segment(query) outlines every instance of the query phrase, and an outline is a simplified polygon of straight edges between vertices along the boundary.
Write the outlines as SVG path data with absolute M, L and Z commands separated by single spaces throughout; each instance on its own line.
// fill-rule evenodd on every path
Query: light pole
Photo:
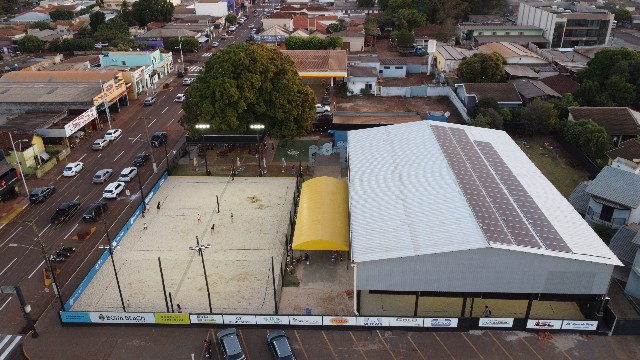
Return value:
M 109 129 L 111 129 L 110 116 L 109 108 L 106 97 L 104 91 L 104 86 L 101 80 L 100 79 L 101 93 L 103 101 L 103 105 L 105 106 L 105 110 L 108 122 Z
M 191 246 L 190 245 L 189 250 L 191 250 L 195 251 L 200 255 L 202 262 L 203 269 L 206 285 L 210 314 L 212 314 L 213 313 L 212 308 L 211 298 L 209 285 L 206 270 L 203 254 L 204 250 L 211 247 L 210 243 L 206 245 L 201 245 L 197 236 L 196 237 L 197 244 L 195 247 Z
M 18 142 L 20 143 L 20 153 L 22 153 L 22 149 L 21 144 L 23 142 L 28 142 L 28 140 L 24 139 L 20 139 L 15 142 L 13 141 L 12 137 L 11 132 L 8 132 L 12 146 L 14 150 L 14 155 L 18 164 L 19 169 L 21 178 L 22 178 L 23 184 L 25 188 L 26 194 L 26 196 L 29 196 L 29 192 L 24 175 L 21 164 L 21 162 L 17 153 L 15 150 L 15 143 Z
M 207 158 L 206 154 L 207 150 L 205 146 L 204 138 L 204 134 L 202 134 L 202 145 L 204 154 L 205 168 L 205 173 L 208 177 L 209 173 L 208 168 Z M 195 127 L 197 129 L 202 129 L 200 130 L 209 129 L 211 126 L 208 124 L 196 124 Z
M 123 312 L 126 312 L 125 304 L 124 302 L 118 275 L 114 259 L 114 248 L 109 235 L 108 230 L 104 216 L 102 221 L 104 226 L 107 240 L 109 244 L 106 246 L 102 245 L 98 247 L 101 249 L 108 249 L 110 254 L 111 261 L 112 263 L 118 290 L 122 306 Z M 115 247 L 118 248 L 119 246 Z
M 184 73 L 185 65 L 184 67 L 184 62 L 182 48 L 182 43 L 181 36 L 179 36 L 179 45 L 181 61 L 182 66 L 182 70 Z
M 141 194 L 141 204 L 143 208 L 142 209 L 143 212 L 146 211 L 146 206 L 145 197 L 141 180 L 141 176 L 140 167 L 136 167 L 136 176 L 138 179 L 139 186 Z
M 149 117 L 144 117 L 138 117 L 144 121 L 145 128 L 145 132 L 147 139 L 147 143 L 150 149 L 150 153 L 152 160 L 153 168 L 155 174 L 157 171 L 157 167 L 153 153 L 153 149 L 150 142 L 150 139 L 148 131 L 147 120 L 152 118 Z
M 257 142 L 258 162 L 258 167 L 259 171 L 258 172 L 258 176 L 262 176 L 263 172 L 262 173 L 261 156 L 261 149 L 260 136 L 260 132 L 266 127 L 262 124 L 251 124 L 250 127 L 252 130 L 256 130 Z
M 53 286 L 54 292 L 57 296 L 60 302 L 62 311 L 65 311 L 64 305 L 64 301 L 57 281 L 56 275 L 51 265 L 51 263 L 44 244 L 37 229 L 35 224 L 35 220 L 31 220 L 31 222 L 26 222 L 31 226 L 34 231 L 36 235 L 36 239 L 39 243 L 42 255 L 44 259 L 48 270 L 51 275 Z

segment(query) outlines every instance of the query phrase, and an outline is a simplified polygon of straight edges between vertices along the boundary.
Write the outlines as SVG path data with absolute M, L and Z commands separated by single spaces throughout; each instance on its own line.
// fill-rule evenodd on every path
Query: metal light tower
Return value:
M 205 279 L 208 298 L 209 307 L 210 313 L 213 313 L 212 308 L 211 298 L 209 285 L 207 275 L 204 259 L 203 254 L 205 249 L 209 248 L 212 246 L 209 244 L 205 245 L 201 245 L 197 236 L 196 237 L 197 244 L 194 248 L 194 246 L 190 246 L 189 249 L 190 250 L 196 251 L 200 256 L 202 261 L 202 265 Z

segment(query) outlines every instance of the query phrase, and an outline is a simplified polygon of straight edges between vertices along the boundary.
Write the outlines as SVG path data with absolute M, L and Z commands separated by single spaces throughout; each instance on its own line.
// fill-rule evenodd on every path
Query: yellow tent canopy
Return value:
M 346 183 L 338 179 L 330 177 L 318 177 L 304 182 L 302 187 L 295 231 L 292 246 L 292 250 L 326 250 L 349 251 L 348 194 L 348 187 Z

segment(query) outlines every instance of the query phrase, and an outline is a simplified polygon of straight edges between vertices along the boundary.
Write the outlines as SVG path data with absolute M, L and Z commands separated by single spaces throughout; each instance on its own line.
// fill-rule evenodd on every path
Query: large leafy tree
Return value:
M 504 64 L 504 59 L 498 53 L 487 54 L 481 53 L 477 53 L 463 60 L 458 67 L 459 76 L 464 82 L 477 83 L 495 83 L 502 82 L 505 76 L 503 62 Z
M 301 82 L 292 59 L 278 50 L 255 44 L 239 44 L 230 47 L 213 55 L 207 62 L 203 73 L 198 77 L 198 81 L 187 90 L 187 99 L 183 104 L 184 114 L 179 122 L 194 136 L 198 136 L 195 124 L 208 124 L 217 131 L 226 131 L 240 133 L 249 133 L 249 126 L 256 122 L 263 124 L 272 137 L 287 138 L 302 135 L 309 131 L 315 115 L 314 105 L 316 100 L 312 90 Z
M 526 135 L 547 134 L 558 125 L 558 114 L 553 105 L 537 98 L 532 102 L 530 103 L 520 112 L 520 120 L 522 124 L 522 128 Z
M 343 31 L 347 29 L 346 23 L 344 19 L 339 19 L 337 22 L 329 24 L 326 29 L 329 34 Z
M 0 1 L 0 15 L 6 15 L 13 14 L 16 10 L 17 5 L 18 7 L 18 0 L 2 0 L 4 1 Z
M 135 26 L 136 22 L 134 18 L 131 6 L 126 0 L 123 0 L 121 4 L 119 17 L 120 17 L 123 22 L 130 26 Z
M 631 21 L 632 20 L 632 16 L 629 10 L 624 7 L 617 7 L 615 8 L 610 11 L 614 14 L 614 18 L 617 22 L 622 23 L 626 23 Z
M 121 41 L 125 39 L 129 39 L 130 37 L 128 26 L 118 17 L 114 17 L 116 18 L 111 19 L 105 23 L 99 26 L 97 30 L 94 35 L 94 39 L 101 41 L 105 41 L 110 43 L 117 40 Z
M 100 11 L 96 11 L 96 12 L 91 13 L 89 17 L 90 19 L 89 25 L 92 31 L 95 32 L 97 31 L 98 27 L 106 22 L 106 17 L 104 13 Z
M 185 37 L 180 39 L 176 37 L 177 38 L 172 38 L 168 40 L 167 44 L 170 51 L 175 51 L 180 49 L 180 42 L 182 42 L 182 49 L 183 53 L 186 52 L 197 52 L 200 46 L 199 42 L 196 38 L 192 37 Z
M 73 11 L 60 9 L 57 9 L 50 12 L 49 15 L 52 21 L 65 20 L 71 20 L 75 17 Z
M 44 42 L 37 37 L 32 35 L 26 35 L 18 41 L 18 48 L 20 52 L 29 53 L 36 53 L 41 51 L 44 47 Z
M 611 138 L 606 132 L 604 128 L 596 123 L 589 119 L 581 119 L 577 121 L 567 121 L 562 129 L 562 134 L 567 141 L 575 145 L 583 151 L 587 156 L 593 160 L 601 159 L 606 154 L 604 153 L 612 148 L 612 142 Z
M 391 37 L 392 42 L 397 46 L 411 46 L 415 41 L 415 37 L 412 32 L 406 29 L 402 29 L 400 30 L 396 30 L 392 32 Z
M 376 0 L 357 0 L 357 6 L 360 7 L 374 7 L 376 3 Z
M 342 38 L 334 36 L 329 36 L 323 39 L 317 36 L 304 37 L 294 36 L 290 36 L 285 41 L 285 45 L 288 50 L 320 50 L 330 48 L 338 48 L 342 46 Z
M 232 24 L 232 25 L 236 23 L 237 21 L 238 20 L 236 15 L 232 13 L 228 13 L 225 18 L 225 22 L 228 24 Z
M 148 23 L 156 21 L 167 22 L 171 20 L 174 12 L 174 5 L 167 0 L 139 0 L 132 4 L 133 19 L 141 26 L 146 26 Z
M 46 21 L 42 20 L 33 23 L 29 25 L 29 28 L 33 29 L 44 30 L 51 29 L 50 23 Z

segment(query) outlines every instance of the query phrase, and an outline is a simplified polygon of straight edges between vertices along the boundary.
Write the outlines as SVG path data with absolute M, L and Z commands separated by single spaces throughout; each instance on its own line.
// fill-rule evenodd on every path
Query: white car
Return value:
M 124 190 L 125 186 L 125 183 L 121 182 L 114 182 L 107 185 L 103 192 L 103 197 L 109 199 L 116 199 L 118 198 L 120 193 Z
M 174 102 L 182 102 L 186 99 L 185 94 L 177 94 L 175 100 L 174 98 Z
M 237 26 L 233 25 L 235 26 L 230 26 L 228 30 L 232 32 L 236 30 L 237 28 Z
M 111 141 L 113 141 L 120 137 L 122 134 L 122 130 L 120 129 L 112 129 L 107 131 L 104 137 L 104 139 Z
M 217 42 L 212 42 L 211 45 L 211 47 L 215 48 L 219 47 L 220 44 Z
M 105 148 L 109 143 L 109 140 L 107 139 L 97 139 L 92 145 L 92 149 L 95 150 L 101 150 Z
M 256 26 L 254 24 L 250 24 L 248 27 L 250 29 L 252 29 Z
M 184 86 L 185 84 L 186 86 L 190 85 L 194 82 L 195 78 L 187 78 L 185 77 L 182 82 Z
M 83 169 L 84 165 L 82 162 L 72 162 L 74 163 L 70 163 L 64 168 L 63 172 L 63 176 L 67 177 L 71 177 L 75 176 Z
M 316 104 L 315 107 L 316 114 L 317 113 L 331 112 L 330 111 L 330 106 L 324 106 L 320 104 Z
M 123 182 L 128 182 L 132 180 L 137 174 L 137 168 L 135 167 L 127 167 L 121 171 L 118 181 Z

